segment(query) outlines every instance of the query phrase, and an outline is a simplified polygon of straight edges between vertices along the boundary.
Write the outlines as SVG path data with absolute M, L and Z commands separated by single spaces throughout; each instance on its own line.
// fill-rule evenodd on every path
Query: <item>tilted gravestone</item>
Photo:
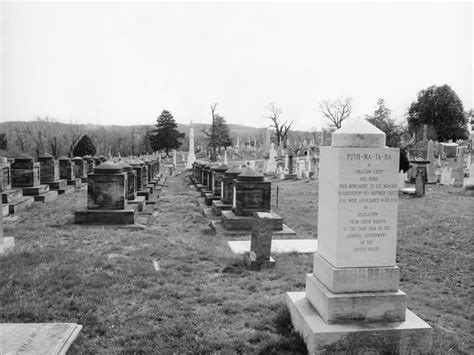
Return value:
M 304 336 L 309 353 L 329 352 L 335 349 L 341 352 L 402 353 L 428 351 L 431 345 L 431 327 L 406 308 L 406 294 L 399 290 L 399 270 L 396 264 L 396 251 L 398 208 L 398 181 L 399 149 L 385 147 L 385 134 L 364 119 L 347 120 L 332 136 L 331 147 L 321 147 L 320 162 L 318 214 L 318 250 L 314 256 L 313 273 L 306 276 L 306 292 L 287 292 L 287 303 L 295 329 Z

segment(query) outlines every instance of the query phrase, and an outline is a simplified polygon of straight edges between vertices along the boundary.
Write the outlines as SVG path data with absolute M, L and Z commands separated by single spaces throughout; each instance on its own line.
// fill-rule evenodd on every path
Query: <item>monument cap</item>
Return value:
M 224 172 L 229 169 L 229 166 L 226 164 L 220 164 L 217 166 L 215 166 L 210 169 L 217 172 Z
M 237 177 L 242 171 L 242 167 L 238 166 L 234 166 L 229 169 L 225 171 L 224 175 L 226 176 L 224 177 Z
M 70 160 L 77 161 L 81 161 L 85 160 L 81 157 L 77 156 L 75 157 L 74 157 Z
M 26 154 L 21 154 L 21 155 L 15 158 L 14 157 L 15 162 L 29 162 L 34 161 L 34 158 Z
M 66 161 L 70 161 L 70 158 L 65 156 L 62 156 L 57 159 L 61 161 L 63 161 L 68 160 Z
M 52 155 L 48 153 L 44 153 L 42 154 L 37 158 L 40 160 L 47 160 L 54 159 L 54 155 L 53 157 Z
M 125 171 L 132 171 L 133 169 L 133 167 L 126 162 L 122 160 L 115 164 L 118 166 L 122 168 L 124 172 Z
M 106 161 L 94 169 L 94 173 L 105 174 L 116 174 L 121 173 L 123 172 L 123 168 L 111 161 Z
M 242 170 L 242 171 L 237 177 L 238 182 L 239 181 L 263 181 L 264 179 L 264 175 L 248 167 L 247 167 Z
M 353 119 L 348 119 L 342 122 L 342 127 L 335 131 L 332 135 L 331 146 L 334 147 L 349 147 L 372 148 L 385 148 L 386 137 L 385 133 L 366 120 L 361 118 L 351 118 Z

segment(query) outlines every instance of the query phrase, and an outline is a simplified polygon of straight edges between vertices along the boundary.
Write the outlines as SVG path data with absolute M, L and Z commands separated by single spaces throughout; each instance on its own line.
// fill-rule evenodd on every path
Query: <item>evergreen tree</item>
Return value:
M 76 145 L 75 146 L 73 150 L 73 156 L 84 157 L 82 156 L 89 155 L 94 156 L 96 153 L 96 149 L 88 135 L 83 135 Z
M 183 143 L 179 141 L 185 137 L 185 133 L 180 133 L 177 129 L 177 124 L 174 119 L 172 115 L 169 111 L 163 110 L 161 114 L 157 119 L 156 129 L 152 133 L 150 136 L 150 142 L 151 148 L 155 151 L 164 149 L 168 157 L 170 149 L 176 149 Z
M 0 149 L 5 150 L 6 150 L 8 145 L 7 142 L 7 138 L 5 133 L 1 133 L 0 136 Z
M 381 130 L 386 134 L 386 145 L 389 147 L 398 147 L 400 144 L 402 134 L 403 136 L 404 131 L 403 127 L 397 124 L 393 118 L 391 118 L 391 110 L 385 106 L 384 100 L 381 97 L 377 102 L 377 106 L 372 116 L 366 114 L 366 119 L 371 123 Z
M 417 100 L 410 105 L 407 115 L 410 132 L 420 132 L 425 123 L 435 131 L 437 141 L 447 141 L 451 139 L 454 141 L 458 139 L 465 139 L 468 137 L 467 124 L 468 119 L 464 111 L 462 102 L 454 91 L 449 85 L 437 86 L 433 85 L 425 90 L 421 90 L 418 94 Z

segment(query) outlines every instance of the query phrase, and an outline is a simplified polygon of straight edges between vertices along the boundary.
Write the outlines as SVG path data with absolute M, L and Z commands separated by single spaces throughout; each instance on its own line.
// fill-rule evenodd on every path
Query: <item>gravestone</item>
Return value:
M 306 292 L 287 292 L 287 302 L 294 327 L 303 336 L 310 354 L 329 352 L 335 349 L 341 352 L 366 353 L 403 353 L 429 351 L 431 344 L 431 327 L 406 308 L 406 294 L 399 290 L 399 270 L 396 264 L 396 249 L 398 206 L 398 183 L 399 151 L 395 148 L 385 148 L 385 134 L 367 121 L 362 119 L 354 119 L 343 122 L 343 127 L 333 133 L 331 146 L 320 148 L 320 165 L 318 215 L 318 251 L 314 254 L 313 273 L 306 276 Z
M 211 173 L 210 182 L 211 180 L 211 192 L 205 193 L 205 202 L 207 206 L 212 206 L 212 201 L 217 201 L 221 199 L 221 179 L 224 175 L 225 171 L 229 170 L 229 166 L 225 164 L 219 164 L 219 165 L 211 167 L 210 171 Z
M 88 189 L 87 210 L 75 212 L 75 223 L 82 224 L 134 224 L 136 220 L 138 205 L 128 205 L 127 192 L 128 194 L 128 177 L 127 172 L 124 172 L 122 167 L 110 161 L 108 161 L 96 167 L 93 173 L 88 175 Z
M 0 213 L 0 255 L 6 254 L 6 253 L 14 248 L 14 238 L 12 237 L 4 237 L 3 218 L 3 213 Z
M 124 170 L 123 171 L 127 174 L 127 185 L 126 194 L 128 202 L 131 205 L 136 204 L 138 208 L 138 212 L 142 212 L 145 208 L 146 200 L 144 196 L 137 196 L 137 173 L 135 169 L 128 163 L 128 161 L 123 160 L 115 164 Z
M 245 167 L 242 171 L 232 183 L 232 211 L 222 211 L 221 216 L 222 224 L 226 230 L 251 230 L 254 212 L 268 212 L 272 214 L 273 230 L 283 230 L 283 218 L 276 214 L 270 211 L 271 201 L 271 182 L 265 180 L 264 175 L 259 173 L 252 169 Z
M 82 183 L 81 178 L 75 176 L 75 164 L 70 158 L 63 156 L 58 159 L 59 163 L 59 175 L 60 179 L 66 179 L 67 181 L 67 185 L 73 186 L 76 187 L 80 187 Z
M 452 184 L 452 168 L 448 166 L 448 163 L 446 163 L 444 167 L 441 168 L 441 172 L 440 183 L 442 185 L 448 185 L 448 186 Z
M 297 163 L 297 172 L 296 174 L 298 179 L 302 179 L 304 175 L 305 170 L 306 172 L 305 166 L 306 168 L 306 162 L 303 160 L 298 160 Z
M 459 147 L 455 170 L 454 169 L 453 176 L 454 180 L 453 185 L 456 187 L 461 187 L 463 186 L 464 176 L 464 155 L 465 147 Z
M 251 269 L 256 269 L 272 267 L 275 265 L 275 261 L 271 257 L 271 250 L 273 231 L 273 222 L 271 213 L 265 212 L 256 212 L 253 219 L 250 249 L 250 252 L 245 252 L 243 260 L 247 267 Z
M 11 165 L 12 169 L 12 187 L 21 187 L 23 196 L 33 196 L 35 202 L 44 202 L 51 201 L 57 198 L 58 194 L 56 191 L 50 191 L 49 185 L 40 183 L 40 163 L 34 161 L 32 157 L 25 155 L 15 158 L 15 162 Z
M 33 204 L 34 200 L 33 196 L 23 196 L 23 192 L 22 188 L 12 188 L 12 182 L 11 163 L 5 158 L 1 158 L 0 192 L 1 194 L 2 210 L 1 212 L 2 216 L 6 216 L 9 214 L 13 214 L 20 211 L 25 209 Z
M 436 170 L 436 163 L 434 153 L 434 144 L 432 140 L 428 140 L 427 153 L 427 159 L 429 163 L 427 167 L 427 182 L 430 183 L 435 183 L 437 182 L 437 178 L 435 170 Z
M 266 167 L 265 172 L 268 173 L 275 173 L 277 169 L 276 158 L 277 160 L 277 152 L 275 148 L 273 143 L 272 142 L 270 147 L 269 154 L 269 158 Z
M 86 162 L 87 168 L 86 178 L 89 173 L 93 173 L 95 165 L 95 161 L 94 158 L 89 155 L 86 155 L 82 157 Z
M 88 167 L 86 160 L 80 157 L 74 157 L 71 159 L 73 163 L 74 161 L 74 172 L 75 178 L 81 179 L 81 183 L 86 183 L 87 181 Z

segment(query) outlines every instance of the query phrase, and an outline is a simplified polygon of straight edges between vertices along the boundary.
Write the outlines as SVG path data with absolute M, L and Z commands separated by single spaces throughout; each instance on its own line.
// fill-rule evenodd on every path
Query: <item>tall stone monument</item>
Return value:
M 194 129 L 191 121 L 190 125 L 189 140 L 189 153 L 188 153 L 186 169 L 192 169 L 192 164 L 196 161 L 194 143 Z
M 399 290 L 399 269 L 396 265 L 396 241 L 397 237 L 399 149 L 385 147 L 385 134 L 365 120 L 355 119 L 346 121 L 340 129 L 333 133 L 331 146 L 320 148 L 319 202 L 318 215 L 318 251 L 314 255 L 313 273 L 306 276 L 306 292 L 287 292 L 287 303 L 295 329 L 303 335 L 310 354 L 338 352 L 345 353 L 416 353 L 429 351 L 431 344 L 431 327 L 406 308 L 406 294 Z

